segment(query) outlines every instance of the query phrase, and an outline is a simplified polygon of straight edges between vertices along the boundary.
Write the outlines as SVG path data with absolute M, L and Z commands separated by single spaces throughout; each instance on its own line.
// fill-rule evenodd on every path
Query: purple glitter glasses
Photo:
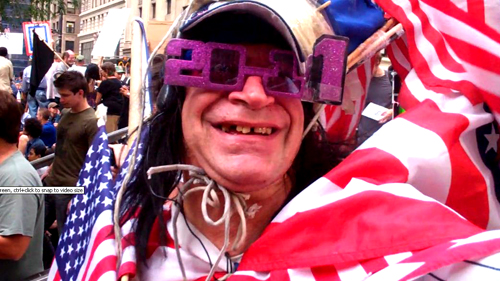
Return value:
M 293 51 L 273 50 L 269 52 L 269 60 L 271 67 L 246 66 L 246 47 L 239 45 L 212 43 L 181 39 L 172 39 L 168 44 L 166 50 L 167 58 L 165 72 L 165 85 L 203 88 L 208 90 L 229 92 L 242 90 L 245 82 L 245 78 L 249 76 L 257 76 L 262 77 L 263 86 L 268 95 L 297 98 L 304 101 L 334 104 L 341 104 L 346 63 L 346 48 L 349 40 L 345 37 L 325 35 L 316 40 L 313 50 L 313 54 L 307 58 L 305 76 L 299 73 L 298 62 Z

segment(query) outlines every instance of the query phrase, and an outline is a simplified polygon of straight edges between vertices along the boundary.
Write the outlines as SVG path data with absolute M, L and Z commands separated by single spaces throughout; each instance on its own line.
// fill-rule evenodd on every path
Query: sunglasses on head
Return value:
M 165 84 L 174 86 L 195 87 L 215 91 L 229 92 L 242 90 L 247 76 L 261 76 L 266 94 L 279 97 L 297 98 L 305 101 L 332 104 L 341 104 L 346 63 L 346 50 L 348 42 L 347 38 L 338 36 L 324 35 L 317 40 L 314 46 L 312 55 L 308 57 L 305 63 L 305 74 L 300 74 L 299 65 L 294 52 L 274 49 L 269 52 L 269 62 L 272 67 L 259 67 L 247 65 L 247 49 L 241 45 L 216 43 L 182 39 L 171 39 L 166 48 L 167 60 L 165 66 Z

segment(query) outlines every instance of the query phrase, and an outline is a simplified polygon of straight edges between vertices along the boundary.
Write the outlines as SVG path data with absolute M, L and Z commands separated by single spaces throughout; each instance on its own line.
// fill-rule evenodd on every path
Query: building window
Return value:
M 72 0 L 69 0 L 67 4 L 67 6 L 66 13 L 69 14 L 75 14 L 75 6 L 73 5 Z
M 151 12 L 152 10 L 151 15 L 151 19 L 155 19 L 156 17 L 156 3 L 153 3 L 151 7 Z
M 66 52 L 68 50 L 74 50 L 74 41 L 65 41 L 65 48 Z
M 91 54 L 93 49 L 93 42 L 85 42 L 87 43 L 82 43 L 80 49 L 80 54 L 82 54 L 85 58 L 85 63 L 90 63 Z
M 73 22 L 67 21 L 66 24 L 66 33 L 75 33 L 75 22 Z
M 139 17 L 142 18 L 142 8 L 139 8 Z
M 171 0 L 167 0 L 167 14 L 171 14 Z

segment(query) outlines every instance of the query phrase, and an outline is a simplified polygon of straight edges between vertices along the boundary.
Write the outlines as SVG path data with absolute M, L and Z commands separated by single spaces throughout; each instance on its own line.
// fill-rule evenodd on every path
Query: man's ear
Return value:
M 83 97 L 84 93 L 83 89 L 79 89 L 78 91 L 78 95 L 82 95 Z

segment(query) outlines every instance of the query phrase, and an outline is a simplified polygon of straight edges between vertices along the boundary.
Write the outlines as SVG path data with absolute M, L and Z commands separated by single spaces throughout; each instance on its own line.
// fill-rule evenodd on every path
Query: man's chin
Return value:
M 277 180 L 276 174 L 269 174 L 269 171 L 245 171 L 243 174 L 241 170 L 234 170 L 232 171 L 227 171 L 223 174 L 217 174 L 212 177 L 217 183 L 226 188 L 233 191 L 237 192 L 241 192 L 245 193 L 257 191 L 266 187 L 271 184 Z

